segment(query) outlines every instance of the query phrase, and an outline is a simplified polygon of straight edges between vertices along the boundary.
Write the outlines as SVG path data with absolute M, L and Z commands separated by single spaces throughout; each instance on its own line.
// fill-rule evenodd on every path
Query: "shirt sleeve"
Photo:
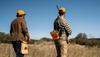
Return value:
M 23 34 L 29 38 L 30 38 L 29 35 L 27 26 L 25 20 L 21 23 L 22 29 Z
M 60 19 L 61 23 L 61 24 L 68 32 L 69 33 L 73 32 L 72 31 L 72 30 L 70 26 L 66 20 L 64 19 Z
M 29 32 L 28 31 L 27 27 L 25 23 L 26 22 L 22 22 L 21 24 L 22 28 L 22 31 L 25 33 Z
M 12 27 L 12 23 L 10 26 L 10 35 L 12 35 L 12 30 L 13 32 Z

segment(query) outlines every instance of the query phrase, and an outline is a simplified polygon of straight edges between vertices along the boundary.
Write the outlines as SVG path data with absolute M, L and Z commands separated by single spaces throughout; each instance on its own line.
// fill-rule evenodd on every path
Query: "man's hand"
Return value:
M 69 40 L 67 38 L 66 41 L 67 45 L 69 42 Z
M 22 43 L 28 43 L 26 41 L 22 41 Z
M 31 39 L 27 36 L 25 37 L 27 42 L 31 41 L 29 40 Z
M 26 39 L 28 43 L 30 40 L 31 40 L 29 35 L 30 34 L 26 33 Z

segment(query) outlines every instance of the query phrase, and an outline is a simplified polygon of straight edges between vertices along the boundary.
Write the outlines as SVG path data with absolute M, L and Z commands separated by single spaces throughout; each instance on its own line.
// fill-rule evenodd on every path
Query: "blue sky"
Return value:
M 62 2 L 63 4 L 63 5 L 67 10 L 66 18 L 69 22 L 69 23 L 71 26 L 73 31 L 71 36 L 69 37 L 75 37 L 78 33 L 82 32 L 84 33 L 88 33 L 86 34 L 90 36 L 88 37 L 100 37 L 100 25 L 99 27 L 100 23 L 100 0 L 0 0 L 0 32 L 4 32 L 9 33 L 10 28 L 10 24 L 12 20 L 16 18 L 16 12 L 18 9 L 22 9 L 25 10 L 27 15 L 26 16 L 26 20 L 28 28 L 31 38 L 38 39 L 42 37 L 50 37 L 50 31 L 54 30 L 53 29 L 53 24 L 54 20 L 58 15 L 56 7 L 56 5 L 62 6 Z

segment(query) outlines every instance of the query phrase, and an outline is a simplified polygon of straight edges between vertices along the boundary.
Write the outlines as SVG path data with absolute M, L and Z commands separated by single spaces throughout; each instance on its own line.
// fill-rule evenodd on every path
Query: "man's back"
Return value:
M 68 23 L 67 21 L 66 23 L 66 20 L 62 18 L 60 17 L 62 16 L 58 16 L 54 22 L 54 30 L 58 30 L 58 31 L 62 29 L 64 29 L 68 32 L 66 33 L 70 33 L 71 31 L 71 29 Z
M 21 41 L 25 40 L 24 34 L 23 31 L 23 23 L 26 28 L 25 24 L 25 20 L 21 18 L 17 18 L 14 20 L 13 21 L 11 24 L 10 34 L 12 39 L 12 41 Z

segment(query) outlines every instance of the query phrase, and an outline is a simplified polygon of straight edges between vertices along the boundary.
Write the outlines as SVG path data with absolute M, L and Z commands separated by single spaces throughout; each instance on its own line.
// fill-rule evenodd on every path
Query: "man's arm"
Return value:
M 70 26 L 66 20 L 61 20 L 61 23 L 64 28 L 69 35 L 67 36 L 71 35 L 72 31 L 72 28 L 71 30 Z
M 11 23 L 10 28 L 10 37 L 12 34 L 13 28 Z
M 28 29 L 25 21 L 24 20 L 21 24 L 22 28 L 22 31 L 24 35 L 27 39 L 28 42 L 30 38 L 29 36 Z

